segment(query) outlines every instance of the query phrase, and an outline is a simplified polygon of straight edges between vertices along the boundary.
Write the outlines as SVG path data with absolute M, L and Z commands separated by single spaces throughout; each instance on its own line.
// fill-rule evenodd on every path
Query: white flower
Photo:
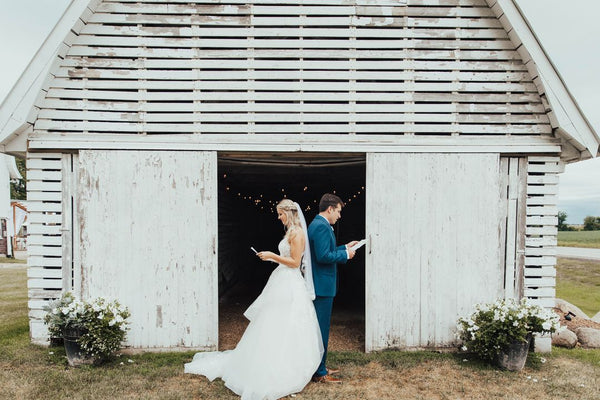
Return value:
M 545 331 L 549 331 L 552 327 L 553 326 L 552 321 L 546 320 L 548 321 L 546 321 L 542 323 L 542 327 Z
M 461 348 L 462 351 L 466 351 L 469 349 L 467 347 L 463 345 Z

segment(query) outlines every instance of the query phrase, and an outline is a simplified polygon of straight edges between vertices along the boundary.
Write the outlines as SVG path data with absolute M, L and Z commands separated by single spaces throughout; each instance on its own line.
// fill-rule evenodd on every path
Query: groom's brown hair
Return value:
M 339 196 L 329 193 L 325 193 L 321 198 L 319 204 L 319 212 L 322 212 L 326 210 L 331 206 L 335 208 L 339 203 L 343 208 L 344 204 L 340 197 Z

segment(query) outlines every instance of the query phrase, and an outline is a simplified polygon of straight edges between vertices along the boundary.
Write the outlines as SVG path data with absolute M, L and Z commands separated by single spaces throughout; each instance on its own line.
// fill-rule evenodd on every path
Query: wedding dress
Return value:
M 310 380 L 319 365 L 323 352 L 322 339 L 315 311 L 309 291 L 299 268 L 290 268 L 280 263 L 271 274 L 262 292 L 243 314 L 250 322 L 241 339 L 234 350 L 219 352 L 207 352 L 197 353 L 191 362 L 186 364 L 184 372 L 204 375 L 210 380 L 221 377 L 226 386 L 245 400 L 277 399 L 302 390 Z M 290 245 L 285 238 L 278 245 L 280 256 L 290 257 Z

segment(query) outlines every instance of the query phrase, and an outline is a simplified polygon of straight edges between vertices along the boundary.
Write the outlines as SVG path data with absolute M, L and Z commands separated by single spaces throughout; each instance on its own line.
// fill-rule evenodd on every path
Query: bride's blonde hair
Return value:
M 300 220 L 295 203 L 289 199 L 283 199 L 277 204 L 276 208 L 281 211 L 287 216 L 286 220 L 287 224 L 286 227 L 286 237 L 289 237 L 290 233 L 298 229 L 302 229 Z

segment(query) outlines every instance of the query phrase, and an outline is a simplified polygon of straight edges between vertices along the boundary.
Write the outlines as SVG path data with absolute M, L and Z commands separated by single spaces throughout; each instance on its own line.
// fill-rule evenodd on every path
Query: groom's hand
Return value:
M 354 257 L 355 253 L 355 251 L 349 248 L 347 248 L 348 255 L 348 259 L 352 259 Z
M 349 249 L 349 248 L 354 246 L 358 244 L 360 242 L 355 240 L 350 242 L 345 246 Z

